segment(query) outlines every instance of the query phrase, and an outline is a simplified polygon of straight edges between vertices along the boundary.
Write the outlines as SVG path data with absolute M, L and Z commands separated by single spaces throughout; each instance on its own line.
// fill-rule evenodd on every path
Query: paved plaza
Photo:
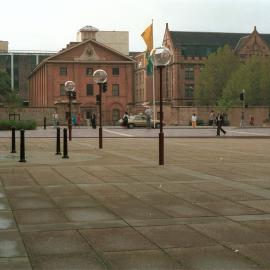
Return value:
M 158 139 L 149 137 L 123 136 L 118 134 L 119 138 L 104 138 L 103 149 L 98 149 L 98 140 L 94 137 L 76 136 L 69 144 L 69 160 L 55 154 L 55 139 L 29 135 L 26 139 L 26 163 L 19 163 L 19 153 L 10 154 L 10 138 L 3 131 L 0 135 L 0 270 L 28 270 L 32 269 L 61 270 L 98 270 L 102 269 L 123 270 L 132 270 L 231 269 L 270 269 L 270 141 L 268 137 L 244 138 L 228 136 L 194 138 L 172 137 L 165 139 L 165 166 L 158 166 Z M 268 136 L 269 130 L 265 129 L 261 131 L 247 131 L 255 133 L 262 132 Z M 115 130 L 110 131 L 133 135 L 129 131 Z M 47 130 L 53 135 L 55 131 Z M 208 129 L 202 132 L 212 132 Z

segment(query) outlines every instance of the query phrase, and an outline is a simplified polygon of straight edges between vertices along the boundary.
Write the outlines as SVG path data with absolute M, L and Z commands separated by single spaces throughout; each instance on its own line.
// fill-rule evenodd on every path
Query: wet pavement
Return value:
M 74 138 L 69 144 L 69 160 L 55 154 L 55 140 L 51 138 L 26 138 L 26 163 L 19 163 L 19 153 L 10 154 L 10 139 L 0 137 L 0 270 L 19 269 L 25 270 L 36 269 L 74 270 L 95 269 L 135 270 L 206 269 L 270 269 L 270 139 L 210 138 L 165 138 L 165 166 L 158 166 L 158 138 L 105 138 L 103 149 L 98 149 L 98 138 Z

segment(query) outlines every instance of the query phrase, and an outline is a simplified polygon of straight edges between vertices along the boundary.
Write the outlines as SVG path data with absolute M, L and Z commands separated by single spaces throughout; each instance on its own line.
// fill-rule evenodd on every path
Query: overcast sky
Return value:
M 145 51 L 145 45 L 140 35 L 154 19 L 154 46 L 161 45 L 166 23 L 167 22 L 171 31 L 199 31 L 251 33 L 255 24 L 259 33 L 270 33 L 270 0 L 98 0 L 78 0 L 74 1 L 64 0 L 7 0 L 1 1 L 0 32 L 0 40 L 9 41 L 9 50 L 39 50 L 58 51 L 71 41 L 75 41 L 77 31 L 86 25 L 92 25 L 100 30 L 109 31 L 129 31 L 130 51 Z

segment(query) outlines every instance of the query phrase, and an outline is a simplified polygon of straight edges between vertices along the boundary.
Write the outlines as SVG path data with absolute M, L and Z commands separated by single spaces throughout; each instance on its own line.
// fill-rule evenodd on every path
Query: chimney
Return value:
M 96 28 L 92 26 L 86 26 L 82 28 L 81 28 L 77 34 L 77 42 L 83 42 L 90 39 L 95 40 L 96 40 L 96 34 L 99 30 Z

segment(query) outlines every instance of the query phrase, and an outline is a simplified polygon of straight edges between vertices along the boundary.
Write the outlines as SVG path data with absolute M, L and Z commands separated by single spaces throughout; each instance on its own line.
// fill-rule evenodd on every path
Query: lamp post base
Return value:
M 165 133 L 161 132 L 159 134 L 159 165 L 164 165 L 164 134 Z
M 103 141 L 102 138 L 103 140 L 102 135 L 102 127 L 100 127 L 99 130 L 99 149 L 102 149 L 103 147 Z

